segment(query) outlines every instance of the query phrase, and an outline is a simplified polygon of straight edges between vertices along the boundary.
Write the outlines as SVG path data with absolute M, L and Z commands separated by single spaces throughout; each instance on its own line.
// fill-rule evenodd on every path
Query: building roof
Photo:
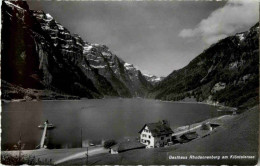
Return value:
M 145 148 L 146 145 L 139 143 L 141 142 L 135 141 L 130 141 L 126 142 L 122 142 L 115 145 L 111 147 L 110 148 L 114 150 L 115 151 L 116 151 L 120 152 L 129 150 L 134 149 Z
M 172 128 L 171 130 L 170 126 L 167 121 L 163 120 L 164 121 L 160 121 L 156 123 L 149 123 L 145 124 L 141 130 L 138 132 L 141 133 L 146 126 L 147 126 L 149 130 L 150 130 L 153 137 L 164 135 L 171 134 L 173 133 Z

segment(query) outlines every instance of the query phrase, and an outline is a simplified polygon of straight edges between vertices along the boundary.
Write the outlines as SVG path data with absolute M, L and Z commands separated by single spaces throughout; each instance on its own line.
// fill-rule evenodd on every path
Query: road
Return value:
M 54 165 L 60 164 L 65 162 L 68 161 L 76 159 L 85 158 L 86 158 L 87 151 L 82 151 L 84 152 L 81 152 L 68 156 L 64 158 L 62 158 L 54 162 Z M 97 148 L 88 150 L 88 156 L 91 156 L 97 154 L 103 153 L 107 153 L 109 150 L 102 147 Z
M 230 115 L 224 115 L 217 118 L 215 118 L 208 120 L 204 121 L 200 123 L 199 123 L 193 127 L 183 130 L 176 132 L 173 133 L 172 136 L 176 136 L 186 133 L 190 131 L 193 131 L 201 127 L 203 125 L 201 124 L 205 122 L 207 124 L 211 122 L 209 121 L 213 121 L 217 119 L 218 120 L 220 120 Z

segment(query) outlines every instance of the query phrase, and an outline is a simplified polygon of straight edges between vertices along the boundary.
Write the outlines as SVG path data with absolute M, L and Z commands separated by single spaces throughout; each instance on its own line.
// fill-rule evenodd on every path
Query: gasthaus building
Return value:
M 139 131 L 140 135 L 140 143 L 145 144 L 147 149 L 148 148 L 161 147 L 168 144 L 170 142 L 172 142 L 172 136 L 173 132 L 168 122 L 169 121 L 163 120 L 156 123 L 148 123 L 143 126 L 143 128 Z

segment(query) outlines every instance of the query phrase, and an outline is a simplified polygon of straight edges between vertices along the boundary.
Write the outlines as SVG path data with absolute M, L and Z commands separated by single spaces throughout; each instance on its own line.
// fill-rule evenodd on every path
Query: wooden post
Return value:
M 87 147 L 86 160 L 86 165 L 88 165 L 88 147 Z
M 40 143 L 40 148 L 44 148 L 44 144 L 47 130 L 48 123 L 47 120 L 44 124 L 44 128 L 42 136 Z
M 82 126 L 81 129 L 81 149 L 83 147 L 82 142 L 83 144 L 82 139 Z
M 22 146 L 21 137 L 21 132 L 20 132 L 18 144 L 18 151 L 19 149 L 18 160 L 20 164 L 21 158 L 21 150 Z

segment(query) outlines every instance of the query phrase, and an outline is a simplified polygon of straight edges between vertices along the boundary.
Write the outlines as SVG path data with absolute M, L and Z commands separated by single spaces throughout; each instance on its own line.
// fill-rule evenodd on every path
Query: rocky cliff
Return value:
M 72 34 L 63 26 L 56 21 L 52 16 L 41 11 L 31 11 L 25 1 L 3 1 L 2 8 L 2 75 L 2 79 L 9 83 L 6 85 L 17 85 L 23 88 L 39 89 L 41 90 L 46 89 L 57 92 L 61 94 L 71 95 L 90 98 L 99 98 L 105 96 L 118 96 L 125 97 L 142 96 L 146 93 L 147 89 L 151 87 L 150 83 L 145 79 L 140 71 L 135 69 L 128 70 L 125 62 L 110 52 L 106 46 L 94 45 L 84 41 L 79 35 Z M 4 94 L 3 97 L 12 98 L 3 90 Z M 97 67 L 107 65 L 104 69 Z M 35 96 L 30 97 L 35 98 Z
M 144 96 L 148 89 L 151 88 L 151 84 L 146 79 L 143 74 L 132 65 L 127 63 L 120 58 L 118 57 L 110 51 L 108 47 L 104 45 L 94 44 L 89 44 L 85 43 L 83 55 L 89 63 L 90 67 L 95 70 L 101 75 L 107 79 L 120 96 Z

